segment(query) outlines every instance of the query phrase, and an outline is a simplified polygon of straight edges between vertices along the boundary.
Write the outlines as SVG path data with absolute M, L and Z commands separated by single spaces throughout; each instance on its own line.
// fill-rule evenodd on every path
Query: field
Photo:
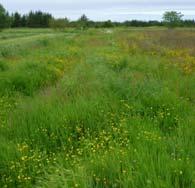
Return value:
M 0 33 L 0 188 L 28 188 L 32 187 L 39 188 L 195 188 L 195 182 L 195 30 L 186 29 L 177 29 L 171 30 L 156 28 L 142 29 L 128 28 L 120 28 L 116 29 L 90 29 L 85 31 L 71 30 L 64 32 L 45 29 L 24 29 L 6 30 Z

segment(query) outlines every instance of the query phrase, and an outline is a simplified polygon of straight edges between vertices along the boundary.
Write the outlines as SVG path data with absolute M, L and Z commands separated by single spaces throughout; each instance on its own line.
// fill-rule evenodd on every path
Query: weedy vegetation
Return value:
M 69 30 L 65 32 L 40 29 L 25 29 L 5 30 L 0 33 L 0 187 L 5 188 L 25 187 L 50 188 L 164 188 L 195 188 L 195 50 L 195 30 L 179 29 L 171 30 L 155 28 L 143 29 L 127 29 L 119 28 L 110 30 L 98 29 L 91 29 L 84 31 Z

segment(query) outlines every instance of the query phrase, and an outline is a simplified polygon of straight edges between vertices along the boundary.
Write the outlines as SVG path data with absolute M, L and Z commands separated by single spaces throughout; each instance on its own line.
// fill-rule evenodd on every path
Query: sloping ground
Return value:
M 122 29 L 107 33 L 101 30 L 91 30 L 67 37 L 67 34 L 56 34 L 56 38 L 48 39 L 44 42 L 39 44 L 35 50 L 31 51 L 31 45 L 27 49 L 22 49 L 15 53 L 2 57 L 0 66 L 4 67 L 0 73 L 1 102 L 0 107 L 5 110 L 3 121 L 0 132 L 0 161 L 1 187 L 27 187 L 51 188 L 59 187 L 66 188 L 75 187 L 88 188 L 132 187 L 139 188 L 146 187 L 151 188 L 166 187 L 195 187 L 195 154 L 194 150 L 195 140 L 195 124 L 194 98 L 195 94 L 194 55 L 193 50 L 188 39 L 194 37 L 195 33 L 188 31 L 176 31 L 172 33 L 165 31 L 152 30 L 148 31 L 130 31 Z M 178 49 L 178 38 L 173 38 L 170 46 L 170 35 L 179 37 L 183 42 Z

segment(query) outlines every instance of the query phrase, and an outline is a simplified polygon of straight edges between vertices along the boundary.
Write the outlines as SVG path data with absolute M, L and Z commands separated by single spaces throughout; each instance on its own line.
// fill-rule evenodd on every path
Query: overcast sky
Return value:
M 109 19 L 117 21 L 121 21 L 134 19 L 145 20 L 160 20 L 164 11 L 173 10 L 181 12 L 184 14 L 186 19 L 195 19 L 195 0 L 0 0 L 0 2 L 9 12 L 13 12 L 17 11 L 21 13 L 26 13 L 32 10 L 40 10 L 52 13 L 53 16 L 58 17 L 67 17 L 72 20 L 78 19 L 82 13 L 87 15 L 90 19 L 95 20 L 107 20 Z

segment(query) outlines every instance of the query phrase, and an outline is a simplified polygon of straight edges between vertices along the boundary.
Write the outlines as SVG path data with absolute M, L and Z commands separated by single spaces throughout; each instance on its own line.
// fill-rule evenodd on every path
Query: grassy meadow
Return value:
M 195 30 L 183 29 L 170 30 L 157 28 L 141 29 L 121 29 L 90 29 L 85 31 L 71 30 L 63 32 L 46 29 L 17 29 L 5 30 L 0 33 L 0 188 L 142 188 L 195 188 Z

